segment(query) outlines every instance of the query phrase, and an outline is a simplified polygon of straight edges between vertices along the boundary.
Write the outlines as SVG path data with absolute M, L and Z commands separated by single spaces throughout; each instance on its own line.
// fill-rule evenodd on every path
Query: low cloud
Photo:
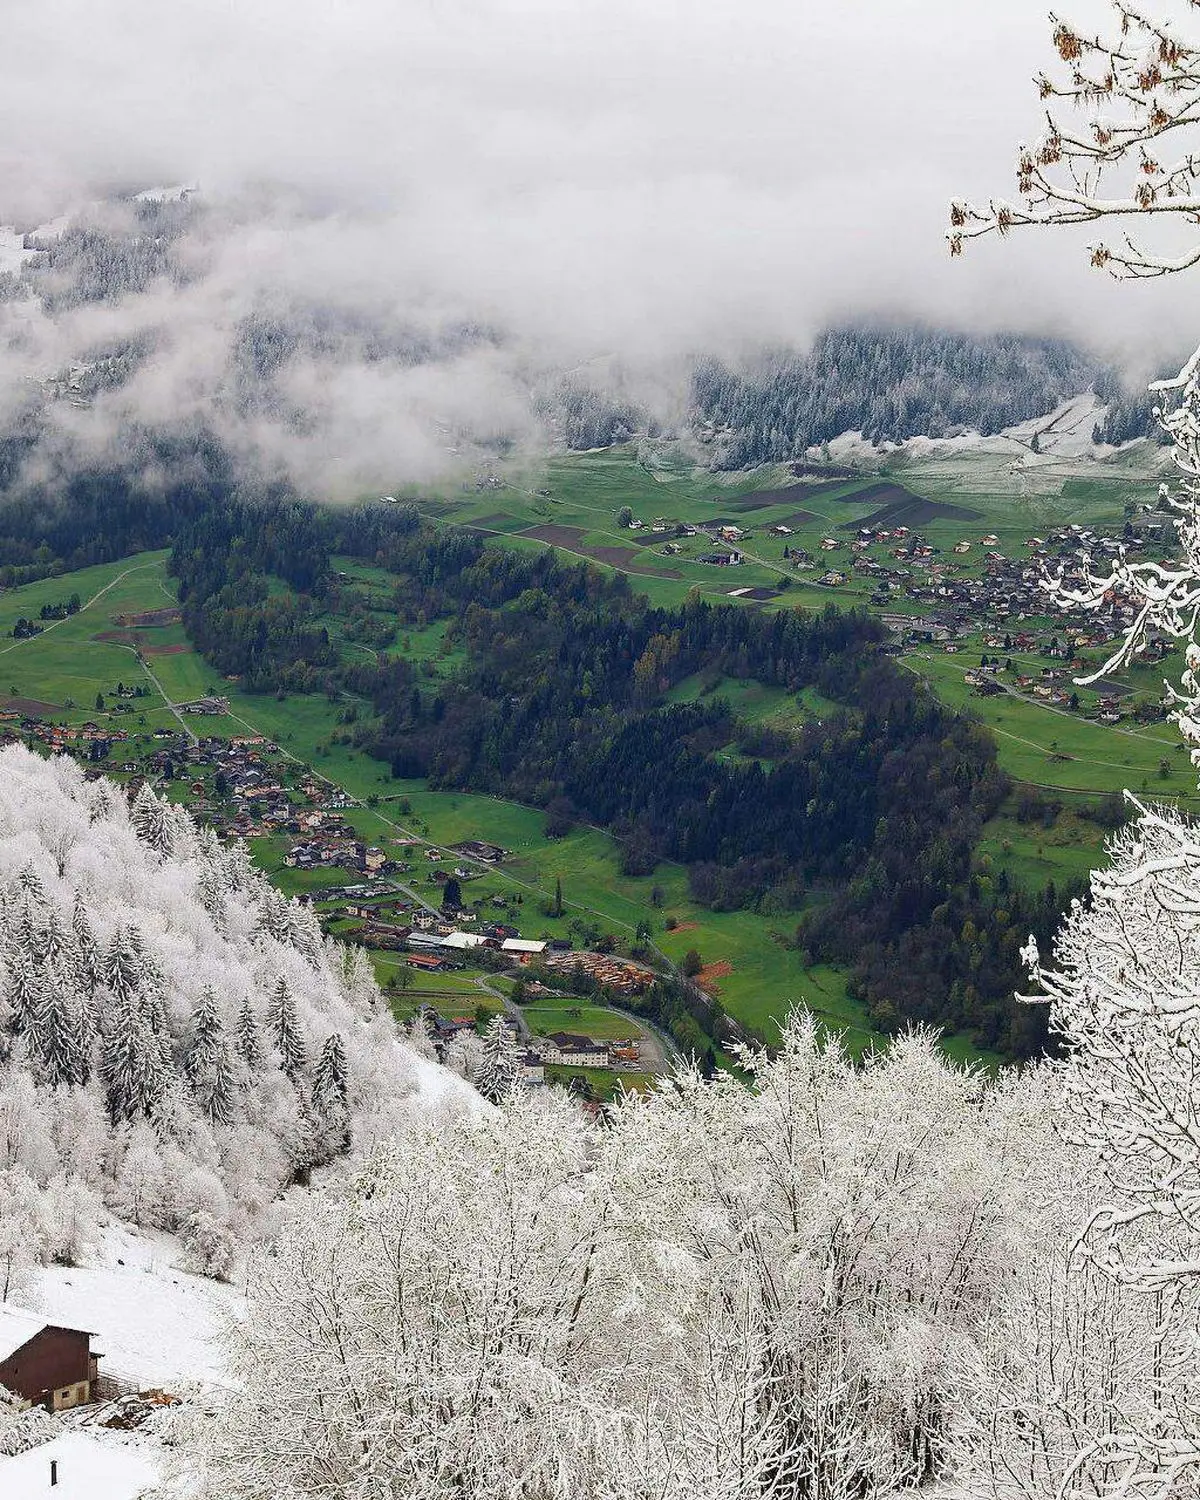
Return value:
M 551 369 L 621 384 L 671 415 L 689 358 L 803 342 L 830 319 L 877 314 L 963 326 L 1069 334 L 1152 363 L 1147 325 L 1162 316 L 1163 288 L 1118 287 L 1087 271 L 1081 243 L 1050 238 L 976 247 L 962 264 L 950 264 L 941 239 L 951 195 L 1008 190 L 1017 138 L 1037 134 L 1037 104 L 1027 78 L 1050 56 L 1041 0 L 1016 0 L 999 10 L 937 0 L 831 6 L 811 0 L 451 0 L 446 3 L 290 0 L 214 5 L 208 0 L 47 0 L 7 19 L 0 73 L 0 219 L 27 229 L 68 208 L 155 183 L 198 182 L 205 210 L 174 249 L 175 274 L 116 301 L 48 313 L 24 303 L 0 304 L 0 419 L 43 377 L 86 352 L 134 338 L 148 351 L 127 383 L 60 417 L 73 441 L 97 452 L 128 422 L 209 421 L 246 461 L 340 493 L 443 472 L 469 443 L 503 432 L 532 445 L 542 440 L 534 394 Z M 249 317 L 298 326 L 305 337 L 258 391 L 238 363 Z

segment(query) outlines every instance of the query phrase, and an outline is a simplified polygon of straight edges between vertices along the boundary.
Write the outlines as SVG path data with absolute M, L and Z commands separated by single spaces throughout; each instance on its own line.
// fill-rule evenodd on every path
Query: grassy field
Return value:
M 943 702 L 968 711 L 995 733 L 1001 765 L 1014 777 L 1037 786 L 1101 795 L 1126 788 L 1183 801 L 1196 799 L 1196 778 L 1177 733 L 1170 724 L 1110 726 L 1004 693 L 981 699 L 964 680 L 964 671 L 978 662 L 978 656 L 966 650 L 951 656 L 933 648 L 903 657 L 906 667 L 929 682 Z M 1165 759 L 1167 775 L 1161 774 Z
M 150 687 L 150 696 L 135 703 L 139 712 L 165 707 L 164 701 L 138 663 L 138 649 L 145 651 L 150 662 L 170 659 L 159 652 L 179 645 L 167 632 L 122 630 L 113 617 L 167 607 L 175 601 L 166 588 L 164 552 L 88 569 L 0 593 L 0 698 L 46 705 L 46 715 L 71 720 L 96 716 L 95 702 L 98 691 L 111 698 L 119 682 Z M 43 605 L 63 603 L 74 592 L 80 597 L 81 609 L 65 619 L 47 622 L 42 634 L 23 640 L 10 638 L 18 617 L 35 618 Z
M 412 833 L 442 845 L 481 837 L 513 851 L 509 861 L 465 886 L 467 898 L 511 914 L 526 935 L 590 940 L 601 930 L 626 940 L 645 921 L 654 944 L 676 963 L 693 947 L 714 970 L 706 980 L 729 1012 L 770 1038 L 791 1005 L 807 1005 L 858 1050 L 879 1042 L 837 971 L 805 965 L 791 941 L 798 914 L 713 913 L 691 902 L 683 869 L 667 865 L 640 879 L 621 874 L 619 847 L 602 831 L 579 826 L 562 839 L 547 839 L 543 814 L 496 798 L 434 791 L 419 782 L 394 782 L 385 767 L 340 741 L 336 706 L 323 695 L 259 696 L 222 681 L 188 645 L 179 625 L 131 630 L 115 618 L 165 607 L 175 600 L 163 553 L 153 553 L 0 594 L 0 631 L 77 591 L 84 607 L 29 642 L 0 638 L 0 688 L 15 706 L 43 705 L 43 716 L 77 722 L 100 717 L 95 695 L 105 695 L 104 714 L 132 729 L 178 725 L 170 705 L 215 691 L 229 697 L 230 715 L 186 719 L 199 734 L 263 733 L 364 803 L 352 816 L 363 838 L 378 844 Z M 877 502 L 861 496 L 871 477 L 815 493 L 799 486 L 761 506 L 757 499 L 784 477 L 775 469 L 725 481 L 643 461 L 628 447 L 556 461 L 527 483 L 460 497 L 441 511 L 520 547 L 545 547 L 547 541 L 520 533 L 534 527 L 572 527 L 561 550 L 615 567 L 601 552 L 678 576 L 631 572 L 633 586 L 661 602 L 676 602 L 695 586 L 713 597 L 789 579 L 785 591 L 752 607 L 864 603 L 871 586 L 857 580 L 832 590 L 792 577 L 784 546 L 818 548 L 825 535 L 844 540 L 847 525 L 871 513 Z M 934 649 L 904 659 L 946 701 L 975 714 L 996 733 L 1002 765 L 1019 780 L 1066 793 L 1104 794 L 1125 787 L 1191 802 L 1196 784 L 1170 727 L 1108 727 L 1010 697 L 978 698 L 962 679 L 975 647 L 951 656 Z M 990 496 L 929 473 L 905 470 L 904 481 L 917 494 L 978 509 L 978 520 L 933 520 L 921 529 L 940 545 L 995 532 L 1005 550 L 1057 519 L 1117 516 L 1132 480 L 1093 485 L 1054 500 Z M 1102 834 L 1095 825 L 1065 814 L 1051 828 L 1020 823 L 1007 811 L 986 829 L 980 855 L 1030 886 L 1081 874 L 1102 856 Z M 674 689 L 673 701 L 725 699 L 744 720 L 770 725 L 826 716 L 837 708 L 810 688 L 798 696 L 752 681 L 697 676 Z M 616 512 L 625 504 L 646 524 L 724 518 L 754 528 L 746 549 L 759 559 L 738 569 L 712 568 L 696 560 L 710 545 L 704 537 L 679 539 L 681 554 L 663 556 L 664 533 L 650 541 L 617 525 Z M 402 633 L 389 651 L 425 663 L 436 676 L 452 672 L 460 660 L 446 642 L 445 620 Z M 496 1004 L 467 975 L 421 982 L 453 1003 Z M 385 571 L 339 558 L 336 565 L 383 604 L 396 582 Z M 281 847 L 261 852 L 282 887 L 295 892 L 329 882 L 327 874 L 286 871 Z M 148 690 L 118 719 L 111 696 L 118 680 Z M 561 880 L 565 911 L 552 916 L 549 900 Z M 1147 669 L 1133 685 L 1151 692 L 1156 673 Z M 381 978 L 395 976 L 396 960 L 380 956 Z M 961 565 L 965 576 L 980 563 L 977 547 Z M 432 900 L 423 867 L 411 877 Z M 791 527 L 786 538 L 765 530 L 776 523 Z M 952 1038 L 949 1047 L 965 1054 L 969 1044 Z

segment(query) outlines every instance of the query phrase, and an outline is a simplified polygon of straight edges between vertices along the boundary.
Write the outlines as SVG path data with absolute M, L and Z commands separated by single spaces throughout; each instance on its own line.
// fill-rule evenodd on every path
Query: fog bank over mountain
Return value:
M 0 220 L 20 233 L 0 243 L 5 299 L 0 305 L 0 419 L 11 429 L 57 377 L 57 398 L 36 443 L 41 468 L 130 450 L 130 433 L 167 424 L 207 428 L 247 467 L 334 495 L 437 474 L 498 442 L 541 447 L 558 375 L 622 395 L 668 424 L 680 418 L 696 358 L 744 359 L 763 347 L 802 347 L 829 322 L 866 316 L 1070 336 L 1153 369 L 1163 288 L 1117 289 L 1084 271 L 1081 246 L 1031 241 L 950 264 L 941 240 L 950 195 L 1010 187 L 1014 119 L 1038 125 L 1029 76 L 1047 57 L 1042 4 L 1018 0 L 999 18 L 931 0 L 919 12 L 873 0 L 849 13 L 810 1 L 635 5 L 632 0 L 452 0 L 443 4 L 258 0 L 250 7 L 52 0 L 8 21 L 0 73 Z M 154 184 L 198 184 L 187 201 L 138 204 L 132 196 Z

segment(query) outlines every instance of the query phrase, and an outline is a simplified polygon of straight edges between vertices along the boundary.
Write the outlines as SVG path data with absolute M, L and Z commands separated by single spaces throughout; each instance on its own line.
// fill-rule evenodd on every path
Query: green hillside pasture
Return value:
M 607 1008 L 568 1001 L 544 1004 L 540 1002 L 520 1007 L 525 1019 L 534 1035 L 545 1036 L 564 1031 L 585 1035 L 595 1040 L 605 1042 L 644 1037 L 645 1032 L 640 1022 L 630 1015 L 614 1011 Z
M 722 677 L 715 681 L 701 673 L 694 673 L 675 686 L 667 695 L 667 702 L 680 703 L 726 701 L 735 715 L 748 723 L 784 727 L 813 719 L 822 719 L 846 710 L 811 686 L 794 695 L 780 687 L 764 684 L 754 679 Z
M 228 696 L 230 687 L 220 676 L 191 646 L 187 645 L 182 650 L 147 656 L 148 667 L 161 685 L 164 692 L 173 703 L 181 703 L 207 696 Z
M 1010 816 L 1002 815 L 990 820 L 984 829 L 977 852 L 980 857 L 989 857 L 995 871 L 1006 870 L 1011 879 L 1031 890 L 1040 891 L 1051 879 L 1059 885 L 1067 881 L 1086 878 L 1092 871 L 1106 863 L 1105 844 L 1106 832 L 1099 826 L 1066 811 L 1049 830 L 1040 822 L 1023 823 Z
M 941 698 L 951 706 L 967 710 L 995 733 L 1000 763 L 1015 779 L 1055 789 L 1102 794 L 1129 788 L 1179 800 L 1196 797 L 1196 780 L 1176 733 L 1168 724 L 1134 729 L 1105 725 L 1005 694 L 981 699 L 963 680 L 963 673 L 974 661 L 968 653 L 949 656 L 936 651 L 913 653 L 903 658 L 905 665 L 928 681 Z M 1166 758 L 1171 770 L 1165 779 L 1160 778 L 1159 765 Z
M 164 554 L 160 553 L 87 570 L 7 591 L 0 599 L 0 628 L 8 633 L 19 616 L 35 617 L 43 604 L 60 602 L 77 591 L 85 602 L 77 614 L 52 622 L 38 635 L 22 641 L 0 637 L 0 694 L 16 700 L 13 707 L 42 704 L 45 716 L 79 721 L 97 715 L 94 705 L 97 691 L 110 696 L 119 680 L 131 684 L 147 681 L 136 660 L 134 641 L 151 654 L 158 644 L 153 630 L 128 632 L 115 625 L 114 616 L 167 607 L 172 601 L 165 589 Z M 133 704 L 139 713 L 164 705 L 160 695 L 152 689 L 151 696 Z M 73 711 L 64 708 L 69 699 L 77 706 Z M 117 639 L 97 639 L 106 634 Z
M 729 964 L 732 972 L 705 983 L 732 1015 L 758 1032 L 770 1043 L 778 1039 L 780 1022 L 792 1008 L 807 1007 L 843 1039 L 855 1053 L 872 1044 L 884 1045 L 884 1039 L 868 1025 L 864 1008 L 846 994 L 844 975 L 826 966 L 805 967 L 800 951 L 785 944 L 787 937 L 794 928 L 798 913 L 770 920 L 751 911 L 711 912 L 690 906 L 678 913 L 679 925 L 674 931 L 654 934 L 656 943 L 677 963 L 689 949 L 696 949 L 705 964 Z
M 112 563 L 98 565 L 0 592 L 0 635 L 7 636 L 19 617 L 36 618 L 43 605 L 65 602 L 72 594 L 78 593 L 82 603 L 108 615 L 162 608 L 173 602 L 160 592 L 165 578 L 166 551 L 141 554 Z

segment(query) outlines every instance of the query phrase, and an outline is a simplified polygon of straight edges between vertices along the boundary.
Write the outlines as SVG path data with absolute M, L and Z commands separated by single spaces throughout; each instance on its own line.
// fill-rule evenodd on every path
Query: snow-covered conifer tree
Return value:
M 22 943 L 11 949 L 5 998 L 14 1029 L 19 1033 L 28 1031 L 32 1025 L 40 1002 L 40 980 L 31 956 Z
M 252 1074 L 257 1072 L 262 1068 L 264 1060 L 263 1046 L 259 1028 L 249 996 L 244 996 L 239 1013 L 237 1037 L 237 1048 L 240 1056 Z
M 29 1046 L 39 1076 L 51 1086 L 82 1084 L 87 1076 L 87 1060 L 83 1049 L 85 1038 L 78 1001 L 58 976 L 49 973 L 38 985 L 36 1006 L 27 1033 Z
M 510 1096 L 520 1076 L 518 1040 L 502 1015 L 496 1015 L 488 1024 L 483 1037 L 482 1053 L 474 1084 L 483 1096 L 493 1103 L 500 1103 Z
M 163 1100 L 168 1086 L 159 1038 L 148 1023 L 144 1008 L 135 995 L 117 1001 L 110 1011 L 101 1039 L 100 1063 L 110 1117 L 114 1123 L 151 1115 Z
M 294 1080 L 306 1068 L 308 1057 L 306 1044 L 299 1024 L 293 995 L 285 978 L 281 975 L 275 985 L 269 1002 L 267 1019 L 271 1042 L 278 1053 L 283 1071 Z
M 120 1002 L 128 1001 L 138 992 L 142 975 L 142 960 L 134 941 L 133 929 L 121 927 L 116 931 L 103 956 L 101 977 L 114 998 Z
M 197 883 L 197 893 L 203 907 L 219 931 L 224 932 L 226 921 L 226 907 L 219 874 L 211 865 L 204 868 Z
M 167 816 L 167 809 L 155 794 L 148 783 L 143 783 L 132 803 L 130 810 L 130 822 L 137 833 L 156 853 L 165 856 L 171 852 L 172 845 L 173 823 Z
M 193 1094 L 204 1113 L 214 1124 L 230 1125 L 234 1118 L 235 1081 L 232 1057 L 217 1007 L 216 996 L 211 986 L 205 986 L 193 1019 L 192 1033 L 184 1056 L 184 1071 Z
M 335 1032 L 326 1039 L 314 1070 L 311 1097 L 313 1112 L 325 1128 L 332 1150 L 344 1150 L 350 1145 L 348 1096 L 349 1090 L 346 1055 L 343 1039 Z

